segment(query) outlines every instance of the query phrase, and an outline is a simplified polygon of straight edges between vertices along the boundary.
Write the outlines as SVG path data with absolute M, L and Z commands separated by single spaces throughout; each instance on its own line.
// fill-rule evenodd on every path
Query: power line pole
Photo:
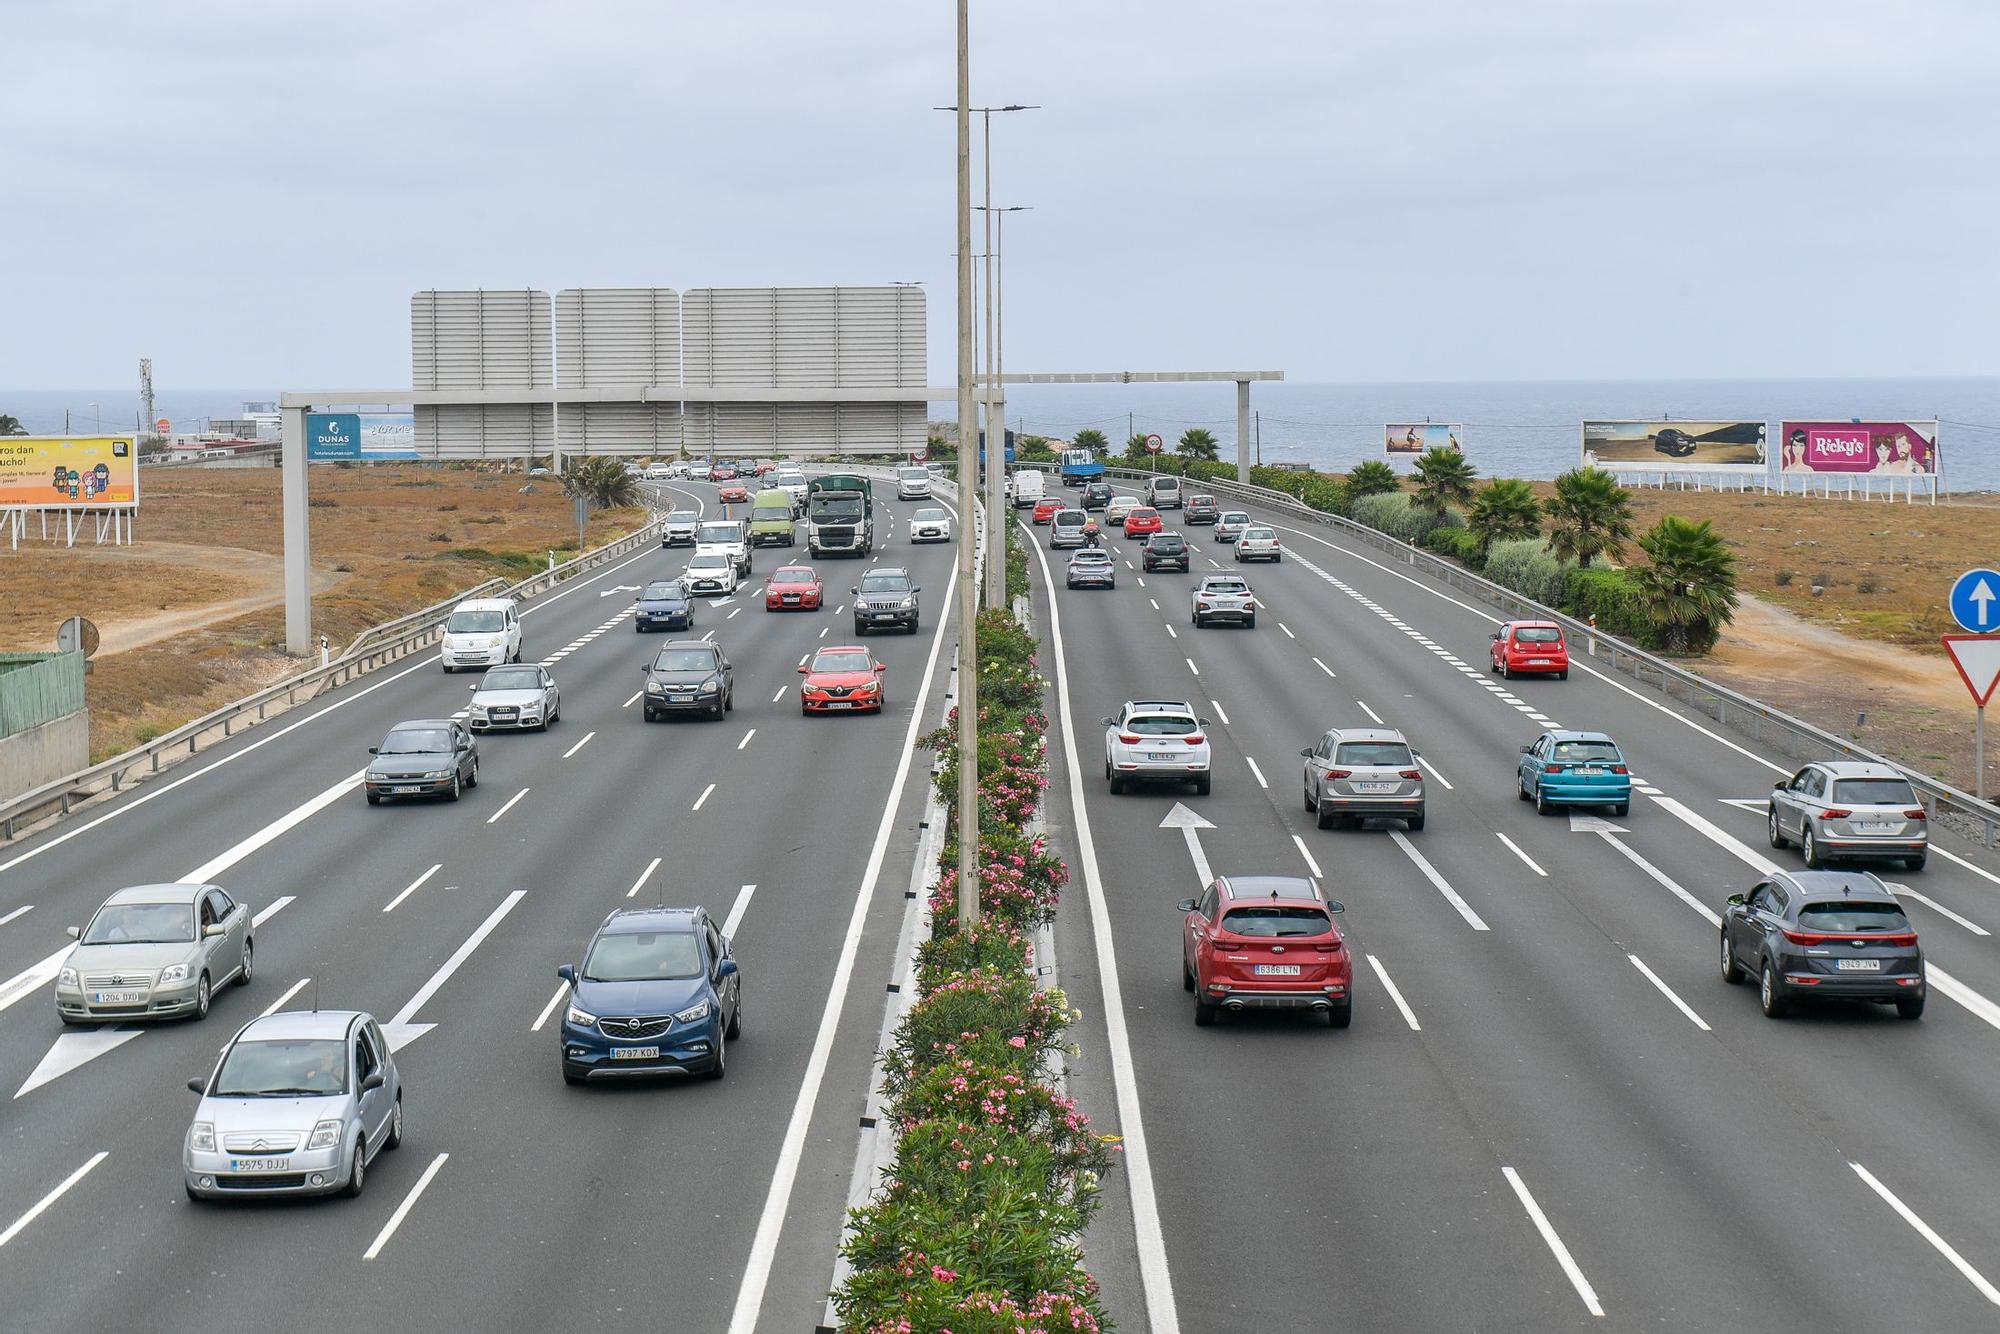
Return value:
M 1255 414 L 1255 460 L 1258 467 L 1262 467 L 1261 448 L 1261 410 Z
M 987 376 L 984 395 L 986 432 L 985 532 L 989 556 L 1005 538 L 1004 518 L 1000 513 L 1006 469 L 1004 421 L 996 410 L 997 393 L 996 314 L 991 177 L 991 108 L 982 108 L 983 138 L 985 272 L 986 358 Z M 1005 560 L 987 560 L 984 605 L 991 609 L 1004 605 Z
M 978 591 L 973 556 L 980 528 L 974 517 L 978 488 L 978 461 L 974 380 L 971 239 L 969 48 L 969 0 L 957 0 L 956 193 L 957 275 L 957 342 L 959 414 L 958 633 L 956 698 L 959 777 L 957 911 L 961 928 L 976 926 L 980 917 L 977 858 L 978 836 L 977 656 L 976 641 Z
M 152 362 L 150 358 L 141 358 L 139 364 L 141 392 L 141 417 L 139 425 L 139 435 L 150 436 L 154 434 L 155 406 L 152 371 Z

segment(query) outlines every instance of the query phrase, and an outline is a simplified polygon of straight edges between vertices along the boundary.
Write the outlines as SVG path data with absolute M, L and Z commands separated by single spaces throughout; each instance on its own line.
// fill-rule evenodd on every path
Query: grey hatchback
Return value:
M 204 1018 L 209 1011 L 213 988 L 232 981 L 247 985 L 254 967 L 251 912 L 218 886 L 201 884 L 159 884 L 124 888 L 111 895 L 84 928 L 68 928 L 78 943 L 63 960 L 57 978 L 56 1007 L 65 1024 L 178 1017 Z

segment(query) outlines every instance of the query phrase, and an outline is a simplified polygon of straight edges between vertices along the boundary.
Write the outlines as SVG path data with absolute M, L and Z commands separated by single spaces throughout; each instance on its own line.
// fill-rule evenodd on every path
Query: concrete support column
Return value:
M 1237 409 L 1237 482 L 1247 484 L 1250 479 L 1250 382 L 1246 380 L 1236 380 Z
M 307 657 L 313 652 L 308 491 L 306 452 L 305 408 L 282 409 L 281 471 L 286 640 L 286 651 L 294 657 Z

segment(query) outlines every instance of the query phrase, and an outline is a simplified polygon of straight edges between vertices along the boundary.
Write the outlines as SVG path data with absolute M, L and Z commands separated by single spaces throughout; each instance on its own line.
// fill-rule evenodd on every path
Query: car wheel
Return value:
M 1315 813 L 1317 809 L 1317 804 L 1312 786 L 1308 783 L 1302 790 L 1303 806 L 1306 813 Z
M 366 803 L 372 806 L 380 805 L 381 798 L 378 794 L 371 792 L 365 792 Z
M 1764 1014 L 1770 1018 L 1782 1018 L 1789 1010 L 1789 1002 L 1782 992 L 1773 967 L 1767 957 L 1760 971 L 1760 984 L 1759 999 Z
M 1114 772 L 1109 775 L 1109 792 L 1114 795 L 1122 795 L 1126 790 L 1126 780 L 1122 774 Z
M 184 1181 L 184 1189 L 188 1199 L 192 1202 L 199 1204 L 203 1204 L 207 1203 L 206 1197 L 200 1194 L 191 1186 L 188 1186 Z
M 1197 1026 L 1204 1027 L 1211 1026 L 1215 1024 L 1219 1007 L 1205 1002 L 1197 995 L 1194 1005 L 1194 1021 Z
M 1211 790 L 1212 775 L 1204 772 L 1194 780 L 1195 794 L 1200 795 L 1208 795 Z
M 1499 675 L 1504 679 L 1511 679 L 1510 671 L 1503 657 L 1499 664 Z
M 1498 663 L 1489 657 L 1488 673 L 1497 675 L 1499 671 Z
M 1326 804 L 1323 800 L 1316 803 L 1314 807 L 1316 828 L 1323 830 L 1334 827 L 1338 823 L 1339 817 L 1337 813 L 1328 809 Z
M 1609 808 L 1610 814 L 1615 817 L 1624 817 L 1628 815 L 1630 806 L 1630 802 L 1622 802 L 1613 804 Z
M 1247 629 L 1255 630 L 1256 626 L 1256 617 L 1255 613 L 1251 613 L 1245 617 L 1244 624 Z
M 253 971 L 254 940 L 246 937 L 244 944 L 238 972 L 234 982 L 236 986 L 247 986 L 251 980 Z
M 1803 827 L 1801 845 L 1802 855 L 1806 866 L 1811 869 L 1820 869 L 1825 862 L 1820 854 L 1814 838 L 1809 819 Z
M 384 1142 L 384 1150 L 391 1151 L 398 1149 L 403 1141 L 404 1129 L 404 1109 L 400 1092 L 393 1106 L 387 1137 Z
M 1524 776 L 1517 769 L 1517 799 L 1523 802 L 1531 800 Z
M 1334 1029 L 1346 1029 L 1351 1027 L 1353 1008 L 1351 998 L 1341 1003 L 1331 1006 L 1327 1012 L 1328 1026 Z
M 1788 840 L 1783 836 L 1775 804 L 1767 808 L 1767 837 L 1770 848 L 1782 850 L 1788 846 Z
M 1548 801 L 1542 784 L 1538 781 L 1535 786 L 1533 793 L 1533 798 L 1537 814 L 1545 816 L 1553 813 L 1553 805 Z
M 716 1041 L 713 1061 L 707 1073 L 707 1077 L 713 1080 L 720 1080 L 726 1077 L 726 1062 L 727 1040 L 726 1033 L 719 1033 Z
M 725 1036 L 730 1040 L 739 1039 L 741 1035 L 742 1023 L 740 993 L 740 988 L 736 1007 L 732 1012 Z
M 1407 819 L 1406 823 L 1407 831 L 1411 833 L 1419 832 L 1424 829 L 1426 821 L 1426 815 L 1420 814 Z
M 365 1140 L 357 1137 L 351 1171 L 343 1193 L 350 1198 L 358 1197 L 362 1194 L 365 1183 L 366 1157 Z
M 476 787 L 478 782 L 478 763 L 476 757 L 470 768 L 467 776 L 466 785 L 467 789 Z
M 1182 985 L 1184 990 L 1191 993 L 1196 990 L 1196 983 L 1194 975 L 1188 964 L 1186 956 L 1183 952 Z
M 733 711 L 733 685 L 725 692 L 723 704 L 725 712 Z
M 854 634 L 858 638 L 866 634 L 866 625 L 857 619 L 854 626 Z
M 1903 864 L 1906 870 L 1914 872 L 1923 870 L 1927 863 L 1927 854 L 1903 859 Z
M 211 1005 L 211 986 L 209 976 L 204 971 L 198 979 L 195 1008 L 191 1017 L 196 1021 L 206 1019 Z
M 1569 673 L 1567 669 L 1564 669 L 1557 672 L 1556 676 L 1558 680 L 1567 680 Z
M 1721 975 L 1725 982 L 1732 985 L 1740 985 L 1745 979 L 1745 974 L 1735 959 L 1727 930 L 1724 928 L 1718 932 L 1719 940 L 1719 962 Z
M 1920 1019 L 1924 1011 L 1925 1005 L 1925 999 L 1921 997 L 1907 999 L 1900 999 L 1895 1002 L 1897 1012 L 1900 1019 L 1907 1021 L 1912 1021 Z
M 449 664 L 441 664 L 441 667 L 444 674 L 454 674 L 454 668 Z
M 586 1077 L 571 1072 L 568 1068 L 564 1067 L 562 1071 L 562 1077 L 567 1086 L 580 1086 L 587 1082 Z
M 454 803 L 461 799 L 461 781 L 459 775 L 454 772 L 447 798 Z

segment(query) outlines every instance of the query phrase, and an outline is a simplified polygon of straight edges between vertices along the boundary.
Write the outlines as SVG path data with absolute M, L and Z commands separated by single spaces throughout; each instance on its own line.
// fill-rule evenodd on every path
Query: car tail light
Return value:
M 1119 740 L 1121 744 L 1130 745 L 1139 745 L 1143 739 L 1139 736 L 1120 733 Z
M 1341 943 L 1337 941 L 1329 943 L 1317 944 L 1313 947 L 1316 952 L 1325 954 L 1336 953 L 1341 949 Z
M 1422 775 L 1420 770 L 1413 768 L 1399 771 L 1399 777 L 1406 780 L 1421 780 Z
M 1550 763 L 1544 766 L 1543 772 L 1546 774 L 1560 774 L 1563 768 L 1560 764 Z
M 1853 815 L 1851 810 L 1840 808 L 1830 808 L 1820 813 L 1821 820 L 1845 819 Z
M 1197 600 L 1196 605 L 1197 610 L 1206 610 L 1210 609 L 1210 604 L 1206 602 Z
M 1206 739 L 1204 735 L 1197 733 L 1184 738 L 1187 745 L 1194 746 L 1204 744 Z
M 1341 779 L 1345 779 L 1351 776 L 1351 771 L 1346 769 L 1330 768 L 1326 772 L 1325 777 L 1330 780 Z
M 1629 774 L 1629 770 L 1627 766 L 1623 764 L 1616 764 L 1611 767 L 1611 772 L 1616 775 L 1625 776 Z
M 1903 814 L 1906 819 L 1916 821 L 1923 821 L 1927 820 L 1927 812 L 1922 808 L 1916 808 L 1903 811 Z
M 1800 931 L 1785 929 L 1781 932 L 1790 943 L 1802 945 L 1825 945 L 1830 943 L 1860 939 L 1876 944 L 1900 947 L 1915 947 L 1918 938 L 1914 932 L 1902 933 L 1874 933 L 1860 932 L 1832 933 Z

